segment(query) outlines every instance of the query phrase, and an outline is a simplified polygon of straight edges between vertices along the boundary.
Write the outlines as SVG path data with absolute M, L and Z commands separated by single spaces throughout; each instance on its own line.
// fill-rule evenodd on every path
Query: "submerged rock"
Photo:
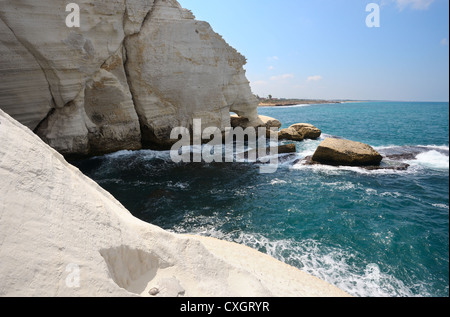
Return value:
M 328 138 L 321 143 L 312 157 L 312 161 L 323 164 L 337 166 L 341 165 L 346 166 L 379 166 L 383 158 L 380 154 L 369 145 L 362 143 L 348 140 Z
M 366 170 L 388 170 L 407 171 L 410 166 L 409 164 L 398 162 L 387 161 L 383 161 L 381 165 L 357 166 Z M 323 164 L 313 161 L 312 156 L 308 156 L 301 160 L 293 163 L 295 164 L 300 163 L 304 165 L 323 165 Z
M 364 167 L 365 169 L 370 170 L 388 170 L 407 171 L 410 166 L 409 164 L 405 163 L 400 163 L 396 164 L 389 164 L 377 166 L 368 166 Z
M 255 150 L 246 151 L 246 152 L 238 154 L 237 157 L 240 160 L 247 160 L 250 158 L 255 158 L 256 160 L 257 161 L 262 159 L 268 156 L 270 156 L 274 153 L 277 153 L 278 155 L 287 154 L 293 154 L 297 153 L 296 150 L 296 145 L 294 144 L 288 144 L 284 145 L 280 145 L 274 149 L 269 147 L 261 149 Z M 262 154 L 264 155 L 260 155 L 260 152 L 264 153 Z

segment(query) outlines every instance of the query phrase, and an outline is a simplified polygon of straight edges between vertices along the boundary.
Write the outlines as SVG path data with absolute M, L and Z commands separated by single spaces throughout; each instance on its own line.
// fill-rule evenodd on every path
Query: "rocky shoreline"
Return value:
M 413 153 L 394 154 L 383 156 L 372 147 L 367 144 L 335 137 L 328 137 L 321 142 L 313 155 L 305 158 L 300 162 L 295 162 L 307 165 L 321 165 L 361 167 L 368 170 L 407 170 L 410 165 L 400 162 L 402 160 L 416 158 Z M 322 132 L 319 128 L 307 123 L 299 123 L 291 126 L 278 132 L 278 141 L 295 141 L 300 142 L 309 139 L 316 140 L 321 137 Z M 281 127 L 282 123 L 273 118 L 266 118 L 266 122 L 271 122 L 273 127 Z M 295 143 L 293 147 L 295 150 Z
M 167 297 L 321 297 L 349 296 L 338 288 L 249 248 L 213 239 L 172 234 L 135 218 L 111 195 L 67 162 L 65 158 L 101 155 L 122 150 L 139 150 L 145 148 L 168 149 L 174 142 L 170 133 L 179 126 L 192 131 L 194 120 L 200 119 L 203 127 L 218 127 L 221 131 L 230 126 L 230 112 L 237 113 L 239 122 L 250 127 L 281 127 L 281 123 L 258 115 L 258 100 L 252 93 L 245 72 L 246 59 L 213 30 L 207 22 L 199 21 L 175 0 L 77 1 L 82 17 L 81 28 L 66 28 L 66 4 L 56 0 L 3 1 L 0 7 L 0 94 L 0 239 L 2 243 L 0 253 L 0 296 L 53 297 L 57 296 L 96 297 L 146 296 Z
M 133 217 L 116 199 L 66 161 L 63 156 L 47 145 L 31 131 L 0 110 L 0 194 L 0 238 L 2 242 L 0 274 L 0 296 L 45 297 L 206 297 L 348 297 L 348 294 L 331 285 L 270 257 L 247 247 L 215 239 L 173 234 Z
M 304 99 L 271 99 L 273 100 L 267 99 L 259 99 L 259 107 L 283 107 L 303 105 L 324 104 L 339 104 L 348 103 L 359 102 L 361 101 L 345 100 L 338 100 Z
M 67 15 L 64 4 L 56 0 L 24 0 L 19 2 L 3 1 L 0 10 L 0 143 L 0 238 L 2 245 L 0 252 L 0 296 L 137 296 L 248 297 L 349 296 L 345 292 L 305 273 L 251 249 L 214 239 L 176 235 L 136 219 L 112 196 L 66 161 L 67 157 L 83 157 L 144 148 L 170 149 L 175 141 L 170 135 L 174 128 L 182 127 L 192 131 L 195 119 L 200 119 L 202 127 L 217 127 L 222 132 L 229 127 L 279 129 L 283 126 L 279 120 L 258 115 L 258 106 L 285 106 L 299 104 L 338 103 L 342 101 L 310 100 L 273 100 L 261 104 L 253 94 L 245 74 L 245 59 L 205 22 L 199 21 L 175 0 L 156 0 L 98 1 L 80 0 L 76 3 L 82 8 L 83 26 L 79 29 L 66 28 L 63 23 Z M 298 124 L 279 131 L 280 139 L 296 141 L 319 138 L 322 132 L 316 127 L 306 124 Z M 281 156 L 296 152 L 295 144 L 279 146 Z M 316 165 L 330 163 L 330 158 L 322 159 L 318 152 L 312 159 Z M 336 165 L 344 162 L 338 148 Z M 353 157 L 361 157 L 356 148 Z M 353 165 L 364 161 L 352 160 Z

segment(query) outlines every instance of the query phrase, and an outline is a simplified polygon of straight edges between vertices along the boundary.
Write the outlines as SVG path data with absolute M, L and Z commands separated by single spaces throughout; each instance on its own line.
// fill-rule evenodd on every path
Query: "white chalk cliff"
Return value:
M 0 296 L 150 296 L 149 291 L 155 288 L 159 290 L 158 296 L 224 296 L 348 296 L 344 292 L 318 279 L 251 249 L 239 245 L 208 238 L 172 234 L 135 218 L 112 196 L 70 164 L 57 152 L 46 144 L 30 130 L 0 110 L 0 210 Z
M 190 11 L 184 9 L 174 0 L 78 0 L 81 20 L 80 28 L 68 28 L 65 23 L 67 15 L 66 2 L 57 0 L 0 0 L 0 108 L 34 131 L 48 144 L 63 154 L 91 155 L 111 152 L 124 149 L 134 150 L 146 146 L 169 147 L 171 128 L 180 126 L 191 127 L 193 119 L 202 119 L 204 125 L 222 128 L 230 126 L 230 112 L 234 112 L 252 122 L 258 123 L 257 101 L 251 92 L 243 67 L 246 59 L 230 46 L 204 22 L 196 21 Z

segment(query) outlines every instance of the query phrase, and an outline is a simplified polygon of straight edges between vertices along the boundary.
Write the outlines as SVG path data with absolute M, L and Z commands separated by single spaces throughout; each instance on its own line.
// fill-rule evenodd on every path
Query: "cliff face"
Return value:
M 0 0 L 0 108 L 37 133 L 44 141 L 63 154 L 99 154 L 125 149 L 139 149 L 143 145 L 168 147 L 172 144 L 169 139 L 171 128 L 181 126 L 190 127 L 194 118 L 202 119 L 204 126 L 230 127 L 230 110 L 253 122 L 257 122 L 257 101 L 252 94 L 243 67 L 245 58 L 228 45 L 207 23 L 196 21 L 190 11 L 184 9 L 174 0 L 78 0 L 81 20 L 80 28 L 68 28 L 65 24 L 67 3 L 56 0 L 23 0 L 19 1 Z

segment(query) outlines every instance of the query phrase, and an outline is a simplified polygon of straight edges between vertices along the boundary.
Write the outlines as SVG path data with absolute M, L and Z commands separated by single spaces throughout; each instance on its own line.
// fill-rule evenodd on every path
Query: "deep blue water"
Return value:
M 76 163 L 81 170 L 111 193 L 137 217 L 173 232 L 207 235 L 248 245 L 327 281 L 356 296 L 449 296 L 449 103 L 421 103 L 375 102 L 297 107 L 262 108 L 259 113 L 280 119 L 285 127 L 295 123 L 306 122 L 314 124 L 324 132 L 321 140 L 297 142 L 297 159 L 311 155 L 323 138 L 332 135 L 370 144 L 383 154 L 413 153 L 414 157 L 402 160 L 412 166 L 406 171 L 369 171 L 358 168 L 343 168 L 294 164 L 294 160 L 283 163 L 275 174 L 261 174 L 258 165 L 245 163 L 213 164 L 176 164 L 171 161 L 169 153 L 146 150 L 134 152 L 125 151 Z

